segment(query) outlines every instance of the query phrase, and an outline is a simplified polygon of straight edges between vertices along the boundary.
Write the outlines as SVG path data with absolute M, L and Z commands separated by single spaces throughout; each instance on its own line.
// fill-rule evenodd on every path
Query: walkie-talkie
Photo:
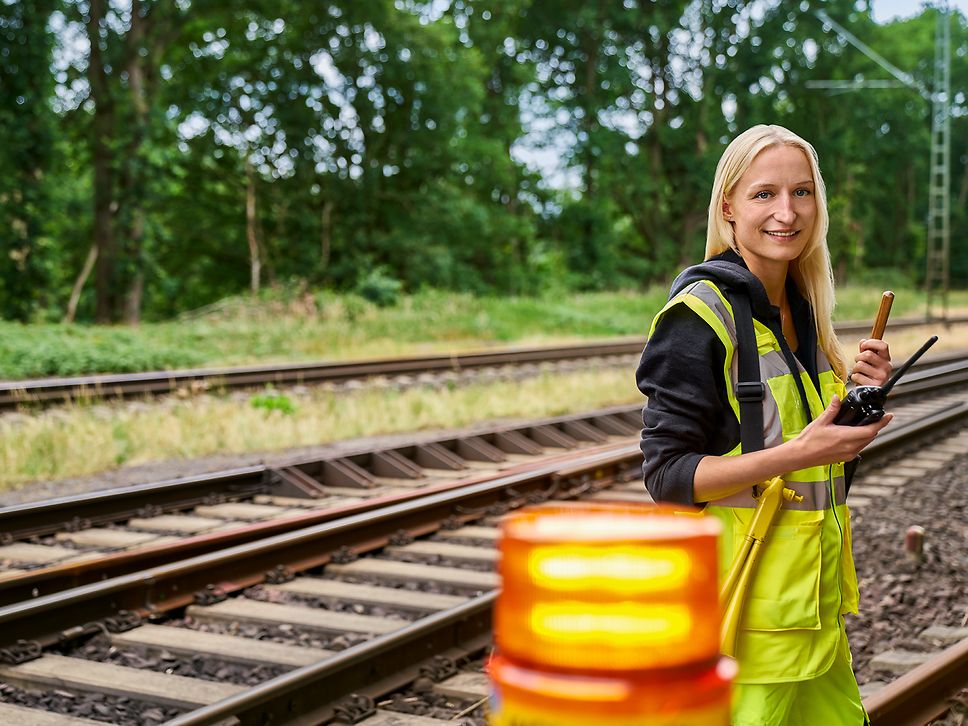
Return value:
M 884 386 L 859 386 L 850 391 L 844 400 L 834 423 L 839 425 L 862 426 L 879 421 L 885 414 L 883 407 L 888 393 L 907 370 L 938 340 L 938 336 L 932 336 L 924 345 L 899 368 Z

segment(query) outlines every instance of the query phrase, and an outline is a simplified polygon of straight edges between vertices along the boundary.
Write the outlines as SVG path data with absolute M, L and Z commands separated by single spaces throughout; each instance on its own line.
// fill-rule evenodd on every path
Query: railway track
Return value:
M 640 355 L 644 342 L 643 338 L 633 337 L 593 343 L 551 347 L 522 347 L 480 352 L 459 353 L 411 358 L 390 358 L 341 363 L 304 363 L 280 365 L 178 370 L 22 380 L 0 381 L 0 411 L 106 399 L 117 400 L 178 393 L 190 394 L 213 390 L 253 389 L 274 386 L 314 385 L 364 379 L 379 376 L 388 377 L 450 374 L 476 369 L 549 363 L 593 358 L 612 359 Z M 862 335 L 870 329 L 870 323 L 844 322 L 835 326 L 840 335 Z M 892 320 L 889 327 L 893 330 L 922 326 L 929 322 L 922 318 Z M 935 355 L 926 362 L 937 365 L 965 358 L 965 353 Z M 937 322 L 947 325 L 968 323 L 968 316 L 963 316 Z
M 67 724 L 55 712 L 116 723 L 249 723 L 289 723 L 440 724 L 442 713 L 478 724 L 486 685 L 479 667 L 490 638 L 490 613 L 497 584 L 492 570 L 497 517 L 509 508 L 549 498 L 591 497 L 645 501 L 638 472 L 638 405 L 537 422 L 525 427 L 414 446 L 294 464 L 285 475 L 269 470 L 221 473 L 205 494 L 200 481 L 136 488 L 98 514 L 91 505 L 111 501 L 107 494 L 0 510 L 0 527 L 17 534 L 7 546 L 55 547 L 93 534 L 129 532 L 116 523 L 131 519 L 130 506 L 172 494 L 166 505 L 140 512 L 144 520 L 174 517 L 215 519 L 186 537 L 173 520 L 145 532 L 155 541 L 109 553 L 67 547 L 68 558 L 0 572 L 0 714 L 5 722 Z M 965 425 L 968 406 L 955 369 L 913 373 L 893 398 L 898 420 L 865 453 L 865 471 L 850 493 L 854 511 L 875 510 L 878 488 L 905 486 L 929 469 L 904 463 L 908 449 Z M 911 723 L 913 709 L 943 709 L 951 693 L 966 682 L 965 644 L 958 642 L 941 663 L 933 662 L 868 697 L 877 724 Z M 966 449 L 963 438 L 922 452 L 918 460 L 942 468 Z M 277 517 L 246 523 L 259 507 L 283 507 L 286 517 L 263 509 L 259 516 Z M 925 399 L 932 377 L 944 389 Z M 333 508 L 331 496 L 360 499 Z M 180 485 L 193 490 L 187 501 L 174 495 Z
M 640 427 L 639 406 L 631 405 L 532 422 L 527 424 L 388 449 L 358 451 L 328 458 L 296 461 L 281 467 L 255 466 L 170 481 L 121 488 L 2 508 L 0 517 L 0 604 L 7 604 L 261 538 L 491 478 L 498 474 L 524 471 L 584 447 L 608 444 L 621 447 L 635 440 Z M 898 418 L 890 429 L 904 437 L 904 419 L 935 412 L 943 421 L 960 416 L 957 403 L 965 398 L 959 387 L 968 385 L 968 364 L 961 362 L 909 374 L 890 396 Z M 893 433 L 882 440 L 895 441 Z
M 437 725 L 464 717 L 477 724 L 487 686 L 479 665 L 490 639 L 490 616 L 498 584 L 494 570 L 497 517 L 510 508 L 546 499 L 602 498 L 630 501 L 647 500 L 639 481 L 637 446 L 629 443 L 591 445 L 539 466 L 215 552 L 0 608 L 0 677 L 6 717 L 27 723 L 34 714 L 10 709 L 58 707 L 74 714 L 89 712 L 113 723 L 167 723 L 180 726 L 222 723 L 336 723 Z M 875 724 L 912 724 L 913 708 L 938 710 L 968 678 L 968 648 L 962 641 L 940 659 L 868 698 Z M 904 424 L 867 456 L 867 466 L 885 465 L 898 473 L 897 457 L 914 436 L 932 436 L 936 442 L 919 456 L 945 467 L 940 453 L 950 452 L 948 463 L 964 453 L 965 433 L 938 443 L 939 432 L 964 425 L 964 418 L 950 418 L 951 406 Z M 427 715 L 399 713 L 401 707 L 413 707 Z

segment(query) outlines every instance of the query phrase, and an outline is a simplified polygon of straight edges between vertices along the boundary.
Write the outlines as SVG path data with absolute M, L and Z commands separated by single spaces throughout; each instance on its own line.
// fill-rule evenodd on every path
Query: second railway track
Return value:
M 637 446 L 626 444 L 600 444 L 564 454 L 554 462 L 219 551 L 0 608 L 2 698 L 20 721 L 51 704 L 75 717 L 84 713 L 112 723 L 167 723 L 178 726 L 224 723 L 348 723 L 434 726 L 464 718 L 480 724 L 481 695 L 488 688 L 476 664 L 490 643 L 490 615 L 498 582 L 494 573 L 496 522 L 502 511 L 538 500 L 588 498 L 645 500 L 639 480 Z M 964 461 L 965 434 L 951 431 L 964 426 L 965 405 L 956 404 L 907 421 L 867 456 L 868 481 L 858 480 L 854 498 L 874 479 L 894 487 L 884 476 L 922 478 L 929 469 L 904 466 L 906 448 L 933 441 L 914 458 L 940 468 Z M 912 723 L 912 701 L 920 713 L 937 713 L 968 676 L 965 644 L 960 643 L 938 660 L 869 698 L 876 724 Z M 416 702 L 428 716 L 393 711 Z M 871 506 L 854 500 L 858 512 Z
M 392 358 L 330 363 L 302 363 L 159 371 L 0 381 L 0 411 L 96 400 L 118 400 L 178 393 L 196 393 L 213 390 L 251 389 L 272 386 L 314 385 L 377 377 L 436 375 L 496 367 L 554 363 L 573 360 L 623 358 L 640 354 L 645 339 L 632 337 L 565 346 L 522 347 L 406 358 Z M 892 330 L 923 326 L 931 322 L 947 325 L 967 323 L 968 317 L 963 316 L 941 321 L 928 321 L 921 318 L 895 319 L 888 327 Z M 871 328 L 868 323 L 844 322 L 835 326 L 840 335 L 862 335 Z M 963 353 L 937 355 L 930 359 L 935 365 L 965 358 Z
M 479 666 L 490 641 L 490 619 L 497 581 L 493 572 L 497 517 L 507 509 L 542 500 L 593 497 L 648 501 L 639 479 L 638 405 L 536 422 L 510 430 L 292 464 L 283 471 L 257 467 L 195 480 L 140 487 L 0 510 L 0 522 L 10 547 L 36 553 L 33 564 L 9 559 L 0 579 L 0 717 L 25 724 L 82 724 L 349 723 L 433 726 L 447 721 L 479 725 L 487 686 Z M 877 502 L 947 467 L 965 466 L 966 434 L 951 434 L 968 423 L 968 406 L 959 365 L 911 374 L 892 399 L 898 420 L 865 452 L 865 465 L 849 496 L 856 519 L 879 516 Z M 944 712 L 953 693 L 968 682 L 968 645 L 961 641 L 897 681 L 878 688 L 868 698 L 876 724 L 911 723 Z M 139 531 L 121 526 L 141 518 Z
M 532 469 L 590 447 L 628 448 L 637 456 L 634 442 L 640 426 L 639 405 L 629 405 L 550 419 L 417 444 L 297 461 L 281 467 L 255 466 L 177 480 L 128 487 L 0 508 L 0 604 L 39 596 L 150 566 L 204 553 L 421 496 Z M 895 389 L 890 402 L 898 418 L 869 452 L 886 451 L 918 432 L 904 424 L 929 414 L 942 423 L 960 418 L 968 367 L 954 363 L 912 374 Z

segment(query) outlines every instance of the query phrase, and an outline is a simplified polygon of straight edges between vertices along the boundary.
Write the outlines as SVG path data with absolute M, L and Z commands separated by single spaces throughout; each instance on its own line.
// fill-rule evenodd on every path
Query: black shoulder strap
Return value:
M 737 333 L 738 365 L 737 396 L 740 408 L 740 422 L 742 450 L 745 453 L 762 450 L 764 446 L 763 423 L 763 408 L 762 403 L 765 397 L 765 386 L 761 379 L 758 352 L 749 298 L 743 293 L 734 293 L 728 296 L 733 309 Z

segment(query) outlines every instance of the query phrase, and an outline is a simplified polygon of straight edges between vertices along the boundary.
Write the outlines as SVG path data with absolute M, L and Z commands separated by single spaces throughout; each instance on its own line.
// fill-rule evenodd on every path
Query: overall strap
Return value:
M 740 409 L 740 423 L 742 451 L 746 453 L 762 450 L 764 446 L 763 421 L 763 403 L 765 396 L 765 385 L 761 379 L 758 352 L 749 297 L 741 292 L 731 292 L 728 298 L 733 309 L 736 327 L 738 364 L 737 399 Z

